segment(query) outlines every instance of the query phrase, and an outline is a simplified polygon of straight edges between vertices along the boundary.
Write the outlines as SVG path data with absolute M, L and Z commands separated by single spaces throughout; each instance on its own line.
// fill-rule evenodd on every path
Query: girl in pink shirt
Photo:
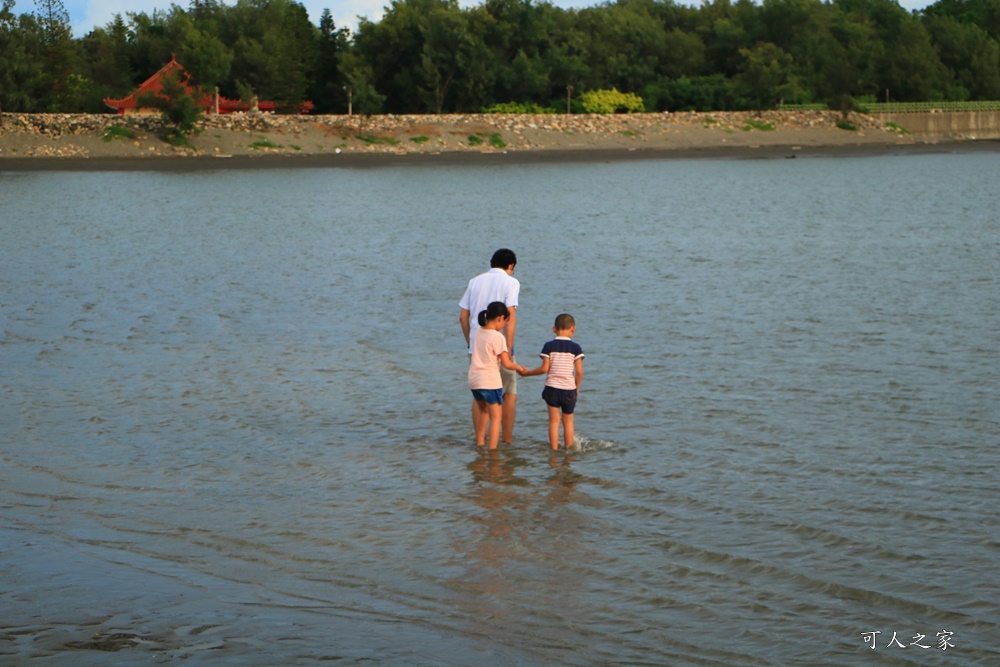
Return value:
M 499 332 L 508 323 L 509 311 L 504 302 L 491 302 L 486 309 L 478 314 L 480 329 L 476 334 L 470 357 L 470 364 L 468 376 L 469 387 L 473 395 L 472 417 L 477 446 L 484 446 L 488 426 L 489 436 L 489 449 L 496 449 L 499 440 L 503 398 L 502 382 L 499 365 L 509 370 L 524 372 L 525 368 L 513 362 L 510 357 L 505 336 Z

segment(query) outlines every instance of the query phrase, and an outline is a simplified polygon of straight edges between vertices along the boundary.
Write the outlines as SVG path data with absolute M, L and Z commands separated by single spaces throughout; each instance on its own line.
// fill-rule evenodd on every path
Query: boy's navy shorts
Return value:
M 568 390 L 545 386 L 542 393 L 542 397 L 548 406 L 561 409 L 562 413 L 567 414 L 573 414 L 577 400 L 578 394 L 578 390 Z

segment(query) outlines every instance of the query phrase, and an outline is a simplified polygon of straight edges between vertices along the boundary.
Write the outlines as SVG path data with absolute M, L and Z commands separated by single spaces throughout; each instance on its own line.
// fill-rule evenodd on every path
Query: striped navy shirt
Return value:
M 539 357 L 548 358 L 550 363 L 545 385 L 551 387 L 572 390 L 576 390 L 575 373 L 575 360 L 585 358 L 581 346 L 569 338 L 563 337 L 558 337 L 545 343 Z

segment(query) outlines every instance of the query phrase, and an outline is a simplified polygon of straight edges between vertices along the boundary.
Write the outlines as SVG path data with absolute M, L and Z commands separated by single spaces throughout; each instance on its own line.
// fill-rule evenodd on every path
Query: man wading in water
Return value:
M 473 327 L 471 321 L 472 314 L 477 314 L 486 309 L 489 304 L 496 301 L 504 303 L 509 311 L 509 318 L 501 333 L 505 336 L 511 361 L 516 363 L 514 352 L 514 340 L 516 328 L 516 315 L 520 284 L 512 275 L 517 261 L 514 252 L 505 248 L 496 251 L 491 259 L 490 270 L 471 279 L 460 303 L 460 311 L 459 320 L 470 354 L 478 326 Z M 517 372 L 502 368 L 501 373 L 503 384 L 503 400 L 501 424 L 501 439 L 506 445 L 511 443 L 516 412 L 517 392 Z M 473 412 L 477 406 L 473 401 Z

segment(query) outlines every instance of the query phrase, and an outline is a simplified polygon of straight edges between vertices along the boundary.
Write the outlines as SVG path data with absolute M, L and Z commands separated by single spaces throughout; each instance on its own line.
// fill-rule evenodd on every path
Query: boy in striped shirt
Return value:
M 574 445 L 574 412 L 583 375 L 582 361 L 585 355 L 580 345 L 572 340 L 576 327 L 574 317 L 564 313 L 557 316 L 553 329 L 556 338 L 545 343 L 540 354 L 543 363 L 538 368 L 523 372 L 522 376 L 528 376 L 546 374 L 546 380 L 542 395 L 548 410 L 549 442 L 553 450 L 558 450 L 560 416 L 563 427 L 565 445 L 567 449 Z

